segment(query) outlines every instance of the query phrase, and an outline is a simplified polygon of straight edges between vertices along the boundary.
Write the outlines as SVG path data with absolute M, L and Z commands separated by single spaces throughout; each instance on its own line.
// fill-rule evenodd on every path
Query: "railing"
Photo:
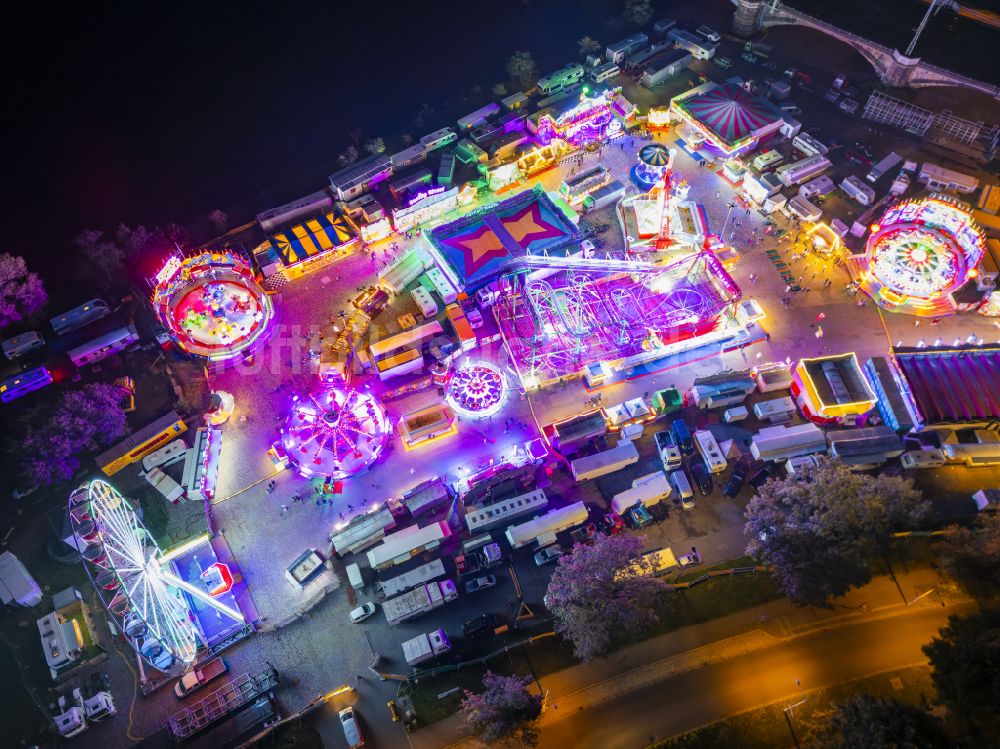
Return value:
M 187 738 L 276 687 L 278 683 L 278 675 L 273 666 L 254 674 L 244 674 L 231 681 L 194 705 L 171 716 L 168 722 L 171 733 L 178 739 Z

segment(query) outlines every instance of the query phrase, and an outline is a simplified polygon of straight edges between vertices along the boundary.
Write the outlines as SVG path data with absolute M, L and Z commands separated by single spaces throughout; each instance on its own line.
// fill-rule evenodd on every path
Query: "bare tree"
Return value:
M 585 36 L 578 40 L 578 45 L 581 56 L 586 56 L 590 54 L 600 52 L 602 48 L 601 43 L 589 36 Z
M 507 89 L 505 84 L 501 82 L 496 84 L 492 88 L 492 92 L 495 96 L 499 97 L 503 97 L 507 95 Z
M 383 153 L 385 152 L 386 146 L 382 137 L 376 137 L 366 141 L 364 145 L 365 150 L 373 155 Z
M 536 74 L 536 64 L 530 52 L 524 51 L 515 51 L 508 61 L 506 69 L 511 78 L 517 81 L 521 86 L 526 87 L 534 82 Z

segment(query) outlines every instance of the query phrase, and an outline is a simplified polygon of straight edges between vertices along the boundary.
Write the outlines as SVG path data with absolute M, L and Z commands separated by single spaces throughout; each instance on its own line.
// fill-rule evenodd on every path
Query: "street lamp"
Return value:
M 794 743 L 796 747 L 801 747 L 795 731 L 791 718 L 794 717 L 794 708 L 804 704 L 808 698 L 802 696 L 800 679 L 796 678 L 795 683 L 799 690 L 800 699 L 796 702 L 785 706 L 783 712 Z

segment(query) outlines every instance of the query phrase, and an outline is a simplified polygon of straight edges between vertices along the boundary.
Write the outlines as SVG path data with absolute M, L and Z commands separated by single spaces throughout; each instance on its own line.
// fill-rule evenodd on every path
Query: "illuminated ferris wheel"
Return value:
M 200 632 L 185 593 L 196 597 L 230 617 L 243 620 L 239 614 L 172 574 L 162 552 L 127 500 L 109 484 L 100 480 L 93 480 L 82 485 L 70 495 L 69 516 L 88 573 L 105 607 L 135 650 L 152 666 L 166 672 L 182 670 L 195 659 L 200 640 Z

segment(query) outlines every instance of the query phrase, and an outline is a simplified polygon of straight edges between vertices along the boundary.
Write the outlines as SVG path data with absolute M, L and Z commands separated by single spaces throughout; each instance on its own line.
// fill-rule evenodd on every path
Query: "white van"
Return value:
M 931 449 L 910 450 L 900 455 L 900 463 L 904 469 L 919 469 L 939 467 L 945 465 L 946 459 L 943 449 Z
M 153 468 L 144 475 L 145 480 L 165 498 L 172 503 L 177 504 L 184 495 L 184 490 L 178 483 L 159 468 Z
M 43 348 L 45 344 L 44 338 L 38 333 L 34 331 L 29 331 L 5 340 L 0 345 L 4 354 L 7 358 L 12 360 L 29 352 Z
M 668 477 L 671 485 L 678 494 L 683 503 L 689 501 L 693 496 L 693 491 L 686 474 L 683 470 L 677 470 L 671 472 Z
M 169 443 L 165 446 L 149 454 L 142 459 L 143 469 L 148 472 L 155 468 L 171 465 L 186 457 L 187 447 L 182 439 L 178 439 Z

